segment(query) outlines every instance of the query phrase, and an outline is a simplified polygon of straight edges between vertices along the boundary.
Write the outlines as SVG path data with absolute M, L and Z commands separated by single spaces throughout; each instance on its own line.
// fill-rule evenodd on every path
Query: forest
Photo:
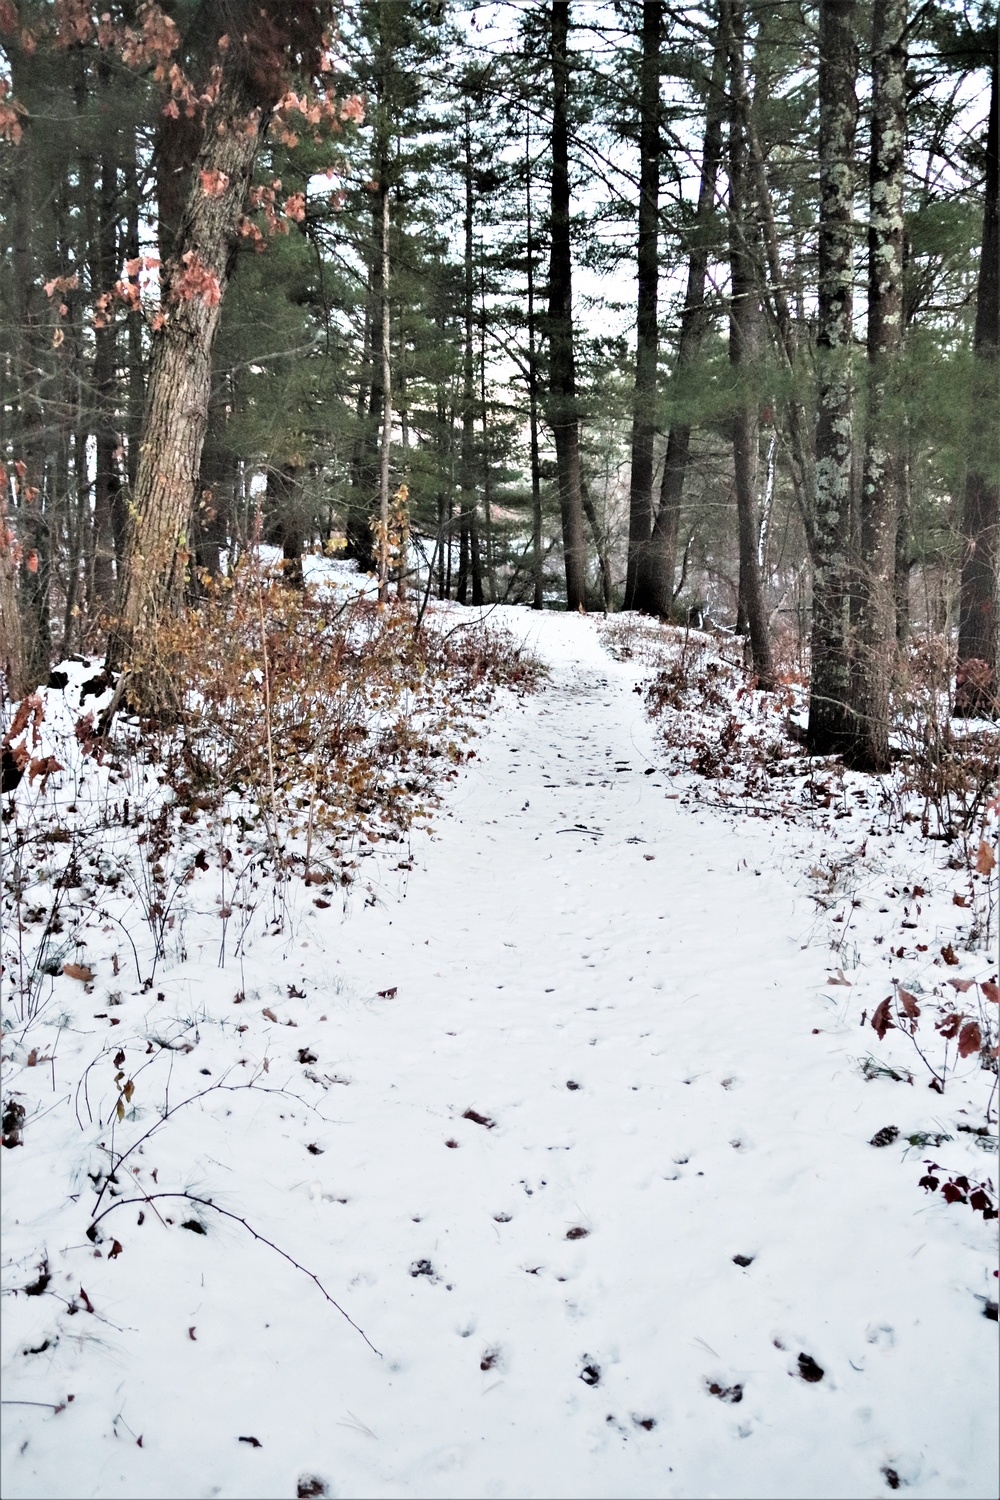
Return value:
M 301 581 L 303 553 L 343 548 L 362 568 L 444 598 L 711 619 L 745 637 L 759 684 L 771 686 L 778 639 L 811 662 L 810 748 L 884 770 L 892 657 L 916 632 L 957 637 L 957 709 L 995 712 L 997 659 L 997 131 L 995 15 L 944 6 L 721 7 L 678 15 L 665 5 L 451 7 L 433 2 L 280 7 L 238 46 L 239 6 L 143 5 L 100 14 L 69 2 L 4 8 L 3 199 L 3 664 L 11 698 L 44 679 L 53 658 L 110 644 L 109 665 L 126 659 L 152 596 L 182 602 L 263 539 L 282 548 L 288 584 Z
M 223 0 L 0 0 L 0 952 L 3 1148 L 2 1492 L 10 1496 L 595 1496 L 859 1497 L 904 1486 L 926 1500 L 994 1494 L 1000 835 L 1000 33 L 994 0 Z

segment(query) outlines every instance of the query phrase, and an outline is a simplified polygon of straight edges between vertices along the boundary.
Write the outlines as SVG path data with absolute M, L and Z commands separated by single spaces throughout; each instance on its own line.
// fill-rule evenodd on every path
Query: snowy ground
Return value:
M 23 1146 L 5 1152 L 4 1291 L 48 1285 L 4 1300 L 3 1390 L 4 1406 L 4 1497 L 366 1496 L 709 1497 L 993 1496 L 997 1491 L 995 1322 L 994 1222 L 917 1187 L 927 1157 L 979 1181 L 994 1169 L 979 1136 L 990 1077 L 976 1056 L 961 1061 L 939 1097 L 907 1038 L 861 1026 L 888 989 L 890 940 L 904 953 L 890 972 L 923 995 L 949 975 L 997 981 L 988 953 L 962 950 L 955 967 L 932 967 L 960 918 L 941 846 L 885 843 L 854 886 L 841 870 L 817 916 L 815 861 L 831 862 L 831 828 L 764 822 L 698 806 L 688 778 L 673 778 L 635 688 L 643 669 L 609 656 L 591 619 L 498 611 L 550 666 L 550 679 L 530 698 L 504 696 L 409 871 L 377 851 L 344 911 L 299 885 L 291 936 L 258 936 L 242 960 L 219 967 L 218 916 L 207 901 L 187 917 L 187 961 L 162 968 L 145 991 L 120 930 L 95 912 L 90 985 L 63 974 L 35 1027 L 5 1036 L 5 1088 L 27 1107 Z M 118 1175 L 122 1204 L 87 1238 L 112 1127 L 116 1150 L 141 1141 Z M 186 1191 L 229 1211 L 316 1276 L 378 1352 L 296 1267 L 206 1204 L 141 1195 Z M 864 1077 L 858 1062 L 872 1053 L 914 1081 Z M 830 953 L 840 898 L 857 945 Z M 136 1083 L 121 1123 L 115 1107 L 124 1076 Z M 902 1133 L 887 1149 L 869 1144 L 888 1125 Z M 914 1132 L 948 1137 L 940 1146 L 911 1147 Z

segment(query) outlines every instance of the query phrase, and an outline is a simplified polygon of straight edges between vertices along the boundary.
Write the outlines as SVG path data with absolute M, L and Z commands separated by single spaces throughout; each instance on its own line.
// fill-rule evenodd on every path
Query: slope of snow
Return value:
M 5 1036 L 5 1088 L 27 1106 L 23 1146 L 5 1152 L 4 1292 L 35 1283 L 44 1256 L 52 1279 L 41 1294 L 4 1298 L 3 1388 L 4 1406 L 4 1497 L 386 1496 L 864 1497 L 898 1487 L 917 1497 L 987 1497 L 996 1493 L 996 1327 L 982 1313 L 995 1291 L 992 1224 L 917 1187 L 928 1154 L 981 1179 L 993 1163 L 954 1122 L 981 1124 L 979 1059 L 966 1060 L 942 1099 L 916 1081 L 865 1080 L 857 1063 L 877 1044 L 860 1011 L 884 997 L 874 949 L 841 989 L 802 867 L 803 835 L 779 823 L 738 823 L 696 805 L 661 769 L 664 757 L 634 689 L 642 673 L 608 656 L 590 619 L 505 609 L 496 613 L 548 663 L 551 677 L 533 697 L 502 696 L 431 837 L 414 844 L 412 863 L 377 851 L 342 911 L 298 886 L 290 927 L 219 966 L 219 916 L 202 900 L 186 916 L 186 955 L 142 987 L 150 966 L 137 929 L 138 971 L 120 930 L 94 913 L 93 988 L 61 975 L 39 1021 Z M 116 1177 L 122 1203 L 87 1237 L 112 1128 L 115 1151 L 141 1141 Z M 244 1220 L 269 1246 L 206 1204 L 154 1194 L 187 1192 Z M 950 1135 L 939 1149 L 907 1145 L 916 1130 Z M 136 1081 L 120 1123 L 116 1071 Z M 980 978 L 996 971 L 972 953 L 958 972 Z M 903 1132 L 889 1149 L 868 1144 L 889 1123 Z M 379 1352 L 346 1321 L 302 1268 L 314 1275 Z

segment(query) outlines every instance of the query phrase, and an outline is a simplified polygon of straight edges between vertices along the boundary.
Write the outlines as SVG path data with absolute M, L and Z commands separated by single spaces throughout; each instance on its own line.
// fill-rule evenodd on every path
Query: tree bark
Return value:
M 850 735 L 850 522 L 851 518 L 853 398 L 851 368 L 853 313 L 854 152 L 857 115 L 856 83 L 858 56 L 854 27 L 854 0 L 821 0 L 819 86 L 820 112 L 820 199 L 817 361 L 818 373 L 813 548 L 813 598 L 808 746 L 812 755 L 841 752 Z
M 176 254 L 164 268 L 164 323 L 154 337 L 133 504 L 134 519 L 118 618 L 109 643 L 108 668 L 119 671 L 138 652 L 145 671 L 158 623 L 180 598 L 188 559 L 190 521 L 207 421 L 214 339 L 238 241 L 238 224 L 245 202 L 263 129 L 263 109 L 251 106 L 241 87 L 223 84 L 218 104 L 211 110 L 179 233 Z M 204 188 L 201 172 L 214 174 L 207 180 L 222 191 Z
M 739 596 L 746 618 L 753 666 L 759 688 L 768 692 L 774 685 L 774 677 L 758 553 L 759 532 L 757 511 L 759 422 L 758 403 L 753 386 L 759 362 L 761 337 L 759 296 L 750 249 L 747 215 L 747 140 L 740 108 L 733 102 L 730 112 L 728 161 L 731 289 L 729 357 L 736 379 L 738 404 L 731 421 L 738 522 L 740 567 Z M 742 64 L 743 12 L 728 0 L 723 0 L 719 13 L 728 39 L 731 84 Z
M 137 475 L 140 438 L 145 401 L 145 373 L 143 339 L 144 318 L 140 308 L 130 308 L 127 314 L 128 388 L 126 416 L 127 430 L 126 470 L 129 490 L 120 487 L 112 499 L 112 518 L 118 580 L 122 579 L 127 554 L 129 521 L 129 498 L 134 492 Z M 139 228 L 140 209 L 139 200 L 137 145 L 133 139 L 124 154 L 124 190 L 126 222 L 126 258 L 137 259 L 140 253 Z
M 913 564 L 911 469 L 909 423 L 905 421 L 897 477 L 897 508 L 894 568 L 894 608 L 896 643 L 901 655 L 908 648 L 910 637 L 910 575 Z
M 650 548 L 653 526 L 653 456 L 656 408 L 658 345 L 657 311 L 658 277 L 660 50 L 663 5 L 660 0 L 647 0 L 642 9 L 642 51 L 640 81 L 640 170 L 637 260 L 638 285 L 636 358 L 633 397 L 628 552 L 624 609 L 647 610 L 650 606 L 651 583 Z
M 709 322 L 706 300 L 707 276 L 716 203 L 717 185 L 723 146 L 722 126 L 726 100 L 726 52 L 717 28 L 708 95 L 697 210 L 691 236 L 686 293 L 681 318 L 674 379 L 680 383 L 698 358 Z M 670 424 L 657 512 L 650 549 L 646 604 L 649 612 L 667 619 L 672 611 L 682 494 L 690 456 L 691 423 L 681 420 Z
M 539 395 L 540 389 L 534 272 L 534 250 L 531 186 L 530 119 L 529 113 L 525 141 L 526 166 L 528 379 L 530 468 L 532 503 L 532 564 L 533 586 L 532 607 L 539 611 L 544 607 L 542 535 L 543 528 L 539 439 Z
M 497 602 L 495 543 L 493 528 L 492 499 L 492 452 L 487 385 L 487 315 L 485 266 L 480 269 L 479 350 L 479 371 L 480 381 L 482 501 L 484 540 L 483 560 L 485 585 L 484 592 L 491 602 Z
M 998 643 L 1000 628 L 1000 492 L 994 463 L 992 476 L 981 463 L 972 461 L 968 470 L 962 526 L 964 549 L 961 583 L 957 681 L 955 712 L 961 716 L 1000 716 L 1000 683 Z M 996 412 L 996 383 L 1000 360 L 1000 226 L 998 222 L 998 177 L 1000 173 L 1000 142 L 998 138 L 998 64 L 994 46 L 986 156 L 986 187 L 974 341 L 975 361 L 983 373 L 986 409 Z
M 51 350 L 44 326 L 43 262 L 40 254 L 42 235 L 51 230 L 44 157 L 49 141 L 38 136 L 49 128 L 43 113 L 37 117 L 32 110 L 41 85 L 36 55 L 9 36 L 4 39 L 11 66 L 13 94 L 27 107 L 15 174 L 11 178 L 11 252 L 14 298 L 14 370 L 16 397 L 13 430 L 12 456 L 19 465 L 16 492 L 15 530 L 26 560 L 20 571 L 21 668 L 24 686 L 46 679 L 52 651 L 49 591 L 50 562 L 46 488 L 49 424 L 45 407 L 51 383 Z
M 26 689 L 21 618 L 18 595 L 18 550 L 15 535 L 9 524 L 5 479 L 0 504 L 0 708 L 8 701 L 17 702 Z
M 896 514 L 899 454 L 891 413 L 892 368 L 901 351 L 903 336 L 903 199 L 906 122 L 907 0 L 874 0 L 872 42 L 872 131 L 870 179 L 868 326 L 868 404 L 861 509 L 861 556 L 858 574 L 858 638 L 852 673 L 853 724 L 844 757 L 856 769 L 880 772 L 889 767 L 890 689 L 895 646 L 894 599 Z
M 95 322 L 93 377 L 95 411 L 94 415 L 95 459 L 93 518 L 93 558 L 89 606 L 92 619 L 112 617 L 116 601 L 115 558 L 113 515 L 119 480 L 115 470 L 115 453 L 119 443 L 115 419 L 117 333 L 113 316 L 107 313 Z M 117 274 L 116 262 L 118 197 L 116 152 L 107 139 L 102 146 L 98 181 L 93 183 L 87 206 L 92 290 L 96 296 L 110 293 Z M 101 69 L 100 87 L 107 96 L 106 67 Z
M 374 233 L 374 221 L 373 217 L 373 239 L 367 291 L 361 365 L 356 406 L 356 427 L 350 466 L 350 486 L 344 522 L 348 554 L 364 572 L 373 572 L 376 566 L 373 535 L 370 523 L 372 499 L 373 477 L 370 451 L 373 441 L 371 412 L 374 406 L 377 382 L 374 373 L 373 329 L 376 292 Z
M 570 0 L 553 0 L 551 11 L 551 60 L 553 91 L 551 229 L 548 326 L 549 358 L 549 396 L 547 418 L 554 437 L 562 524 L 568 610 L 586 610 L 586 549 L 584 540 L 578 407 L 576 398 L 572 298 L 567 106 L 569 82 L 568 35 L 570 12 Z
M 391 366 L 391 326 L 389 293 L 390 265 L 389 231 L 390 227 L 389 184 L 384 178 L 380 186 L 381 214 L 380 218 L 381 298 L 381 333 L 382 411 L 380 456 L 378 573 L 378 595 L 380 603 L 385 604 L 388 599 L 390 465 L 393 416 Z
M 466 548 L 471 578 L 473 607 L 484 603 L 476 505 L 476 450 L 475 429 L 476 407 L 475 377 L 474 252 L 473 229 L 474 202 L 471 145 L 471 103 L 465 100 L 464 156 L 464 203 L 463 311 L 464 315 L 463 344 L 461 489 L 462 537 Z M 460 602 L 465 603 L 467 594 L 467 573 L 460 576 Z

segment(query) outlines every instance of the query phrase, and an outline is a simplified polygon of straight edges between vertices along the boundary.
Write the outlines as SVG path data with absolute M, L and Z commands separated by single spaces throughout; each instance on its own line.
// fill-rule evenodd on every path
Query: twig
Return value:
M 144 1134 L 136 1139 L 130 1147 L 115 1160 L 113 1149 L 110 1154 L 112 1158 L 111 1172 L 100 1189 L 94 1207 L 96 1211 L 113 1176 L 133 1152 L 137 1149 L 176 1112 L 187 1105 L 201 1099 L 214 1092 L 231 1092 L 255 1090 L 262 1093 L 275 1093 L 288 1096 L 288 1090 L 266 1088 L 258 1085 L 254 1079 L 248 1083 L 240 1085 L 231 1085 L 221 1082 L 215 1083 L 196 1093 L 180 1101 L 171 1108 L 167 1103 L 162 1114 Z
M 360 1335 L 372 1351 L 382 1358 L 381 1352 L 371 1342 L 367 1336 L 326 1289 L 315 1274 L 295 1260 L 292 1256 L 254 1229 L 245 1218 L 215 1204 L 211 1200 L 183 1191 L 164 1191 L 135 1198 L 117 1199 L 93 1220 L 87 1231 L 88 1238 L 96 1240 L 96 1227 L 102 1219 L 119 1207 L 145 1203 L 151 1204 L 155 1200 L 168 1198 L 192 1201 L 206 1207 L 239 1224 L 257 1241 L 266 1245 L 312 1281 L 324 1297 Z
M 66 1408 L 64 1403 L 60 1404 L 20 1399 L 1 1399 L 0 1405 L 4 1406 L 13 1405 L 21 1405 L 44 1408 L 57 1412 L 61 1411 Z

